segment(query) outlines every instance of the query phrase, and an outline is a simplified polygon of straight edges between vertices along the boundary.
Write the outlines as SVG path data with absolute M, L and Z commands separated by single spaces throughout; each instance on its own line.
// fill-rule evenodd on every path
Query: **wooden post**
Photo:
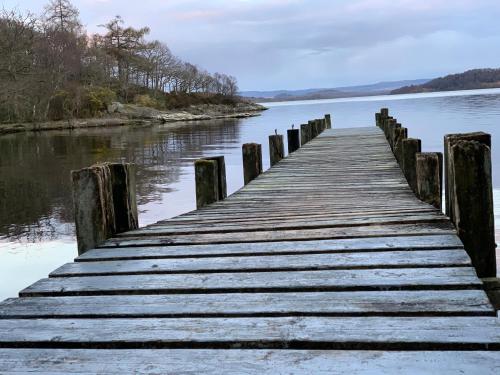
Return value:
M 405 176 L 410 186 L 415 193 L 417 193 L 416 165 L 416 154 L 421 152 L 421 143 L 420 139 L 407 138 L 402 140 L 402 169 Z
M 197 209 L 198 209 L 215 202 L 219 200 L 219 179 L 218 164 L 217 160 L 212 160 L 200 159 L 195 161 L 195 176 Z
M 309 124 L 311 133 L 310 138 L 311 140 L 317 137 L 318 133 L 318 128 L 316 120 L 311 120 L 307 123 Z
M 389 117 L 389 109 L 387 108 L 381 108 L 380 112 L 382 120 Z
M 331 115 L 329 114 L 325 114 L 326 129 L 331 129 L 332 127 Z
M 377 127 L 381 127 L 381 114 L 379 113 L 375 113 L 375 119 L 376 125 Z
M 402 168 L 402 141 L 408 137 L 408 133 L 407 128 L 403 127 L 400 128 L 396 128 L 394 134 L 394 148 L 393 152 L 401 168 Z
M 212 157 L 202 158 L 205 160 L 212 160 L 217 162 L 218 178 L 218 189 L 219 195 L 218 200 L 223 200 L 228 197 L 227 196 L 227 182 L 226 175 L 225 160 L 224 156 L 216 156 Z
M 442 153 L 416 153 L 416 167 L 417 189 L 418 197 L 423 201 L 430 204 L 439 209 L 441 209 L 442 192 L 442 170 L 441 166 L 442 162 Z
M 310 140 L 309 137 L 309 125 L 307 124 L 302 124 L 300 127 L 300 134 L 301 132 L 300 138 L 301 142 L 301 146 L 305 145 Z
M 496 277 L 495 240 L 492 183 L 491 148 L 482 142 L 461 140 L 456 142 L 451 146 L 450 159 L 452 178 L 449 182 L 452 194 L 453 211 L 458 235 L 464 244 L 465 249 L 471 258 L 479 277 Z
M 489 134 L 482 132 L 473 132 L 469 133 L 449 134 L 444 136 L 444 170 L 445 178 L 444 176 L 445 186 L 445 214 L 448 215 L 454 224 L 455 222 L 453 211 L 453 196 L 451 193 L 451 187 L 448 182 L 453 180 L 453 177 L 450 162 L 451 147 L 458 141 L 463 140 L 477 141 L 491 147 L 491 137 Z
M 288 151 L 289 155 L 290 154 L 294 152 L 298 149 L 300 148 L 300 138 L 299 129 L 295 129 L 293 128 L 287 130 Z
M 283 135 L 280 135 L 277 134 L 269 136 L 269 143 L 270 163 L 271 167 L 275 165 L 277 163 L 284 158 L 284 148 Z
M 248 144 L 243 144 L 242 149 L 243 162 L 244 182 L 245 185 L 254 179 L 260 174 L 261 174 L 263 169 L 262 164 L 262 150 L 260 144 L 252 143 L 246 143 Z
M 118 233 L 138 228 L 138 221 L 137 206 L 135 194 L 135 183 L 134 166 L 130 164 L 107 163 L 96 165 L 76 171 L 72 171 L 73 196 L 78 253 L 82 254 L 98 246 L 107 239 Z
M 394 151 L 395 143 L 396 128 L 397 129 L 401 128 L 401 123 L 393 123 L 392 127 L 390 130 L 389 139 L 389 143 L 392 150 Z
M 318 133 L 322 133 L 326 128 L 327 127 L 325 118 L 323 118 L 318 120 L 320 127 L 320 132 Z
M 396 127 L 397 121 L 398 120 L 390 118 L 387 122 L 386 131 L 385 133 L 387 141 L 388 141 L 389 145 L 391 145 L 391 150 L 392 148 L 391 141 L 391 137 L 390 139 L 393 129 Z

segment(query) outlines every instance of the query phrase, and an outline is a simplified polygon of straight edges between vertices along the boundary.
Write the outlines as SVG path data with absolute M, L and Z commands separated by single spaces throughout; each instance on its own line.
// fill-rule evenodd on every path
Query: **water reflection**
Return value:
M 70 260 L 77 254 L 74 233 L 70 179 L 70 171 L 105 161 L 129 161 L 137 164 L 137 186 L 140 217 L 140 224 L 144 225 L 194 209 L 195 199 L 193 161 L 201 156 L 224 155 L 226 160 L 229 194 L 243 185 L 241 165 L 241 144 L 247 142 L 263 143 L 264 168 L 269 167 L 267 138 L 276 129 L 283 134 L 292 123 L 297 125 L 313 118 L 321 117 L 326 113 L 332 113 L 334 127 L 371 126 L 374 122 L 374 113 L 386 105 L 409 130 L 410 136 L 421 138 L 424 151 L 442 151 L 443 134 L 481 130 L 492 133 L 495 199 L 500 196 L 500 175 L 497 171 L 500 164 L 500 90 L 488 90 L 479 95 L 475 92 L 450 96 L 441 94 L 312 101 L 305 103 L 273 104 L 271 109 L 258 117 L 242 120 L 181 123 L 171 125 L 148 127 L 128 127 L 17 134 L 0 137 L 0 274 L 2 278 L 0 285 L 0 299 L 15 295 L 22 288 L 42 277 L 61 264 Z M 498 218 L 500 207 L 497 203 L 495 210 Z

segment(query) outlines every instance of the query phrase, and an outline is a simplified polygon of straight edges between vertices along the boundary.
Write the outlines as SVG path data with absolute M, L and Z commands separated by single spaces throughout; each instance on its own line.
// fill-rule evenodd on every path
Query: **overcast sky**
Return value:
M 500 67 L 500 1 L 495 0 L 72 0 L 80 10 L 82 21 L 90 32 L 100 31 L 98 26 L 119 13 L 132 26 L 151 26 L 151 37 L 166 42 L 177 56 L 212 71 L 219 71 L 237 76 L 241 90 L 293 89 L 343 86 L 406 79 L 429 78 L 477 67 Z M 41 12 L 45 0 L 1 0 L 4 7 Z

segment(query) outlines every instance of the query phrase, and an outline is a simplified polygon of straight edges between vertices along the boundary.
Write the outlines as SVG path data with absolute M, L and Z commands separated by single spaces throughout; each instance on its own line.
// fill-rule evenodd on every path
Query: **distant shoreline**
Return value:
M 35 132 L 55 130 L 70 130 L 88 128 L 104 128 L 133 125 L 134 126 L 150 126 L 159 124 L 190 121 L 201 121 L 223 119 L 230 119 L 245 118 L 257 116 L 267 108 L 256 103 L 239 103 L 236 105 L 217 105 L 213 104 L 205 105 L 198 105 L 183 109 L 166 111 L 161 111 L 150 108 L 131 105 L 125 105 L 117 104 L 107 116 L 97 118 L 71 119 L 58 121 L 0 124 L 0 136 L 10 134 L 24 132 Z

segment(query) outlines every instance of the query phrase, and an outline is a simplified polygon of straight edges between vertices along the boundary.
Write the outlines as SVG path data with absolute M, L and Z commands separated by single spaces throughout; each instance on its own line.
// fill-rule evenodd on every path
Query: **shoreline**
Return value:
M 260 116 L 262 111 L 269 109 L 254 103 L 240 103 L 235 106 L 221 105 L 207 105 L 193 106 L 181 110 L 161 111 L 150 108 L 131 105 L 123 105 L 118 103 L 114 103 L 109 107 L 107 116 L 96 118 L 72 119 L 68 120 L 22 123 L 0 124 L 0 136 L 10 134 L 26 132 L 36 132 L 56 130 L 68 130 L 90 128 L 104 128 L 133 125 L 144 126 L 150 126 L 162 124 L 189 121 L 199 121 L 229 119 L 239 119 Z

